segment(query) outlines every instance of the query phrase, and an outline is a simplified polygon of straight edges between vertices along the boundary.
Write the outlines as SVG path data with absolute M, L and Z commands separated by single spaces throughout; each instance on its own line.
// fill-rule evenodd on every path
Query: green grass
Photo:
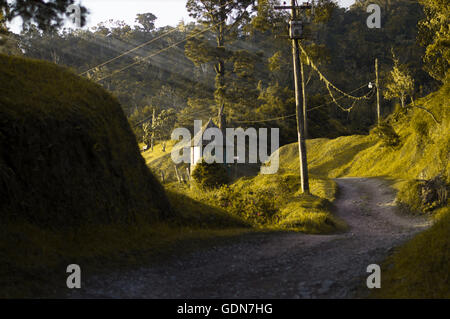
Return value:
M 278 211 L 273 221 L 270 226 L 276 228 L 293 230 L 308 233 L 329 233 L 340 230 L 344 230 L 346 227 L 345 223 L 332 215 L 332 203 L 335 199 L 337 188 L 336 184 L 332 179 L 314 177 L 310 177 L 310 195 L 302 194 L 298 171 L 292 170 L 286 170 L 277 174 L 269 175 L 259 175 L 255 178 L 241 179 L 234 185 L 241 191 L 246 189 L 264 191 L 273 196 L 273 200 Z M 291 158 L 284 154 L 280 157 L 280 163 L 285 163 L 297 161 L 297 156 L 293 153 L 294 158 Z
M 239 165 L 240 171 L 247 171 L 247 177 L 243 177 L 233 181 L 229 188 L 225 189 L 213 190 L 198 189 L 193 183 L 189 186 L 176 184 L 174 165 L 170 158 L 170 152 L 176 141 L 168 141 L 166 151 L 162 153 L 160 143 L 153 149 L 142 153 L 148 166 L 155 172 L 164 171 L 168 188 L 180 196 L 186 196 L 224 211 L 230 215 L 245 220 L 259 229 L 269 229 L 301 231 L 307 233 L 330 233 L 346 229 L 345 223 L 334 216 L 331 212 L 337 189 L 336 182 L 326 177 L 312 176 L 310 180 L 311 195 L 302 195 L 300 191 L 300 185 L 298 165 L 291 163 L 298 163 L 298 149 L 294 149 L 295 143 L 281 148 L 280 160 L 281 166 L 279 173 L 271 175 L 260 175 L 254 176 L 254 167 Z M 224 207 L 224 197 L 233 203 Z M 185 169 L 181 164 L 179 169 L 183 174 Z M 317 141 L 310 140 L 308 145 Z M 273 206 L 268 202 L 273 202 Z M 243 172 L 239 172 L 241 176 Z
M 446 84 L 438 91 L 418 100 L 416 104 L 424 106 L 433 112 L 442 123 L 436 124 L 428 114 L 422 110 L 413 108 L 394 122 L 394 127 L 401 139 L 401 144 L 398 148 L 383 147 L 382 142 L 375 135 L 357 135 L 341 137 L 334 139 L 321 138 L 307 141 L 309 171 L 313 175 L 330 178 L 348 176 L 388 176 L 403 180 L 420 179 L 429 179 L 440 173 L 446 176 L 450 176 L 449 156 L 450 152 L 450 107 L 449 103 L 450 85 Z M 288 158 L 293 160 L 280 162 L 281 171 L 286 170 L 296 171 L 299 167 L 298 161 L 294 160 L 298 153 L 297 142 L 279 148 L 280 158 Z M 427 127 L 425 129 L 417 130 L 418 127 Z
M 432 227 L 418 235 L 401 247 L 392 255 L 386 260 L 382 266 L 382 280 L 381 289 L 374 293 L 372 297 L 381 298 L 450 298 L 450 238 L 449 234 L 450 228 L 450 211 L 449 207 L 445 207 L 438 210 L 435 216 L 436 221 Z
M 164 153 L 162 150 L 162 144 L 158 143 L 154 146 L 153 150 L 149 150 L 142 152 L 142 155 L 147 163 L 150 163 L 163 157 L 165 157 L 169 156 L 169 158 L 174 145 L 178 142 L 174 140 L 168 140 L 166 143 L 166 148 Z M 141 150 L 144 145 L 143 143 L 139 143 L 139 147 Z
M 171 158 L 171 152 L 177 141 L 169 140 L 167 143 L 165 152 L 162 152 L 162 144 L 160 143 L 155 145 L 153 150 L 148 150 L 141 153 L 147 164 L 153 171 L 157 177 L 161 180 L 161 172 L 165 173 L 164 174 L 164 178 L 165 182 L 173 182 L 177 180 L 174 164 Z M 184 176 L 186 175 L 186 168 L 189 168 L 188 164 L 182 163 L 177 165 L 180 174 Z
M 98 85 L 67 70 L 47 62 L 16 57 L 0 55 L 0 198 L 0 221 L 20 220 L 45 227 L 76 227 L 82 224 L 103 223 L 132 223 L 139 220 L 158 221 L 171 215 L 170 206 L 163 188 L 148 168 L 139 153 L 137 143 L 125 116 L 117 100 Z
M 336 183 L 330 179 L 314 177 L 310 179 L 311 195 L 303 195 L 300 190 L 300 181 L 298 175 L 294 172 L 281 174 L 265 175 L 259 175 L 255 177 L 243 177 L 228 186 L 216 189 L 200 189 L 195 185 L 181 185 L 177 183 L 171 183 L 166 185 L 176 197 L 184 196 L 206 204 L 217 209 L 234 218 L 245 221 L 253 227 L 259 229 L 299 231 L 306 233 L 329 233 L 346 230 L 346 223 L 334 216 L 331 212 L 337 189 Z M 282 157 L 281 161 L 288 160 Z

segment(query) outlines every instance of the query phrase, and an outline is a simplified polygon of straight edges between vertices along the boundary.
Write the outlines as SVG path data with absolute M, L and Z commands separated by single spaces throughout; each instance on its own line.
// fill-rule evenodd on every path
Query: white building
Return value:
M 192 172 L 196 164 L 202 159 L 203 155 L 203 151 L 206 145 L 213 143 L 218 147 L 223 148 L 223 163 L 225 163 L 225 159 L 228 154 L 234 151 L 233 143 L 226 139 L 225 129 L 222 130 L 223 140 L 221 141 L 217 141 L 204 138 L 204 133 L 206 129 L 212 128 L 219 129 L 210 117 L 208 121 L 194 137 L 191 141 L 190 146 L 190 172 Z

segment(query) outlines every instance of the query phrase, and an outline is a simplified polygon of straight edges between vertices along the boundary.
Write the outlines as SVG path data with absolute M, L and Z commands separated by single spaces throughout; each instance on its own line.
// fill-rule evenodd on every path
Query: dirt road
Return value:
M 380 263 L 394 248 L 430 225 L 425 219 L 398 215 L 393 202 L 395 195 L 386 182 L 378 179 L 354 178 L 336 179 L 339 186 L 339 196 L 335 203 L 337 215 L 346 221 L 351 229 L 346 233 L 330 235 L 307 235 L 299 233 L 262 233 L 245 236 L 229 245 L 224 245 L 193 253 L 163 265 L 144 268 L 121 273 L 103 275 L 89 279 L 83 284 L 84 288 L 73 293 L 70 297 L 107 298 L 349 298 L 354 297 L 357 290 L 359 297 L 364 295 L 365 279 L 368 275 L 365 270 L 369 264 Z

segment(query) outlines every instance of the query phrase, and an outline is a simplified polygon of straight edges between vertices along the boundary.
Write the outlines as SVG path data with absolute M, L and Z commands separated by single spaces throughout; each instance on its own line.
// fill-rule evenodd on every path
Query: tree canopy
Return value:
M 291 43 L 288 37 L 288 12 L 273 9 L 280 2 L 276 0 L 247 1 L 189 0 L 186 5 L 195 22 L 181 23 L 175 27 L 155 27 L 156 15 L 149 12 L 137 15 L 135 27 L 121 21 L 108 21 L 88 30 L 84 29 L 41 32 L 37 26 L 30 26 L 17 36 L 17 48 L 26 56 L 47 60 L 66 66 L 107 88 L 119 99 L 140 140 L 143 135 L 142 122 L 150 119 L 154 108 L 158 113 L 172 108 L 175 112 L 173 125 L 192 128 L 194 119 L 206 120 L 217 115 L 218 107 L 223 104 L 229 126 L 256 127 L 280 127 L 281 144 L 296 141 L 294 91 L 292 67 Z M 396 54 L 397 63 L 407 68 L 414 85 L 412 96 L 422 96 L 436 89 L 448 69 L 448 47 L 446 43 L 448 35 L 443 1 L 421 1 L 424 5 L 408 0 L 360 0 L 348 9 L 338 7 L 332 0 L 319 1 L 314 17 L 305 11 L 307 37 L 302 44 L 309 56 L 324 75 L 341 90 L 361 96 L 369 92 L 367 84 L 375 79 L 374 60 L 379 59 L 380 90 L 388 95 L 390 75 L 396 63 L 391 55 L 392 49 Z M 337 103 L 346 108 L 353 107 L 351 112 L 343 112 L 330 96 L 325 85 L 315 71 L 305 64 L 305 75 L 309 137 L 334 137 L 347 134 L 366 133 L 376 122 L 376 102 L 374 97 L 356 102 L 337 94 Z M 382 9 L 382 28 L 369 30 L 365 23 L 367 16 L 366 8 L 369 3 L 378 3 Z M 387 116 L 394 108 L 396 100 L 382 99 L 381 104 L 382 116 Z M 431 37 L 433 30 L 440 30 L 439 37 Z

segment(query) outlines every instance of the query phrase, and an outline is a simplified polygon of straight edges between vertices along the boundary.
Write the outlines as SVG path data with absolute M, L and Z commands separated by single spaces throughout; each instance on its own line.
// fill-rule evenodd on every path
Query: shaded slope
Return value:
M 155 221 L 168 216 L 170 212 L 170 206 L 162 187 L 148 169 L 139 153 L 137 143 L 118 102 L 99 86 L 68 71 L 50 63 L 0 55 L 0 199 L 0 218 L 3 222 L 22 220 L 43 226 L 72 226 L 87 223 L 99 223 L 132 222 L 140 219 Z

